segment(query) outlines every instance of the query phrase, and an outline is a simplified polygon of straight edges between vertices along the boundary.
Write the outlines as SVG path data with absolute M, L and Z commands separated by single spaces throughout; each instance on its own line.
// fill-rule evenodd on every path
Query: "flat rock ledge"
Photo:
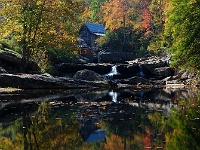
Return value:
M 180 88 L 195 87 L 199 88 L 200 86 L 200 82 L 199 78 L 192 78 L 186 77 L 185 73 L 180 76 L 181 75 L 171 76 L 167 77 L 161 80 L 155 79 L 146 79 L 138 76 L 134 76 L 130 78 L 122 79 L 117 79 L 113 81 L 107 78 L 106 77 L 95 72 L 90 70 L 85 69 L 77 72 L 76 72 L 72 78 L 68 77 L 61 77 L 53 76 L 49 74 L 46 73 L 42 74 L 18 74 L 0 73 L 0 87 L 3 88 L 7 88 L 30 89 L 84 89 L 88 88 L 93 89 L 100 89 L 133 88 L 141 88 L 145 89 L 150 88 Z M 184 79 L 183 77 L 184 74 Z
M 95 88 L 103 88 L 112 86 L 113 85 L 109 83 L 111 82 L 92 81 L 88 81 L 79 79 L 80 80 L 74 80 L 73 78 L 63 77 L 54 77 L 48 74 L 13 74 L 1 73 L 0 76 L 0 87 L 3 88 L 10 88 L 29 89 L 68 89 Z

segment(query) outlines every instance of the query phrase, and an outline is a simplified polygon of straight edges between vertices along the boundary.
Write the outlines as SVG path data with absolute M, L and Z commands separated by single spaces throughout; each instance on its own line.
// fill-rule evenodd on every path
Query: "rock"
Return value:
M 82 55 L 78 55 L 76 56 L 78 63 L 84 63 L 82 64 L 89 63 L 90 63 L 90 59 L 86 57 L 83 57 Z
M 150 57 L 144 57 L 136 59 L 131 61 L 127 61 L 128 63 L 119 64 L 115 64 L 115 65 L 117 69 L 118 74 L 116 75 L 115 76 L 116 79 L 121 79 L 130 78 L 134 76 L 142 76 L 140 75 L 142 72 L 143 76 L 141 77 L 150 78 L 154 78 L 159 75 L 162 78 L 164 78 L 169 75 L 171 76 L 173 72 L 173 70 L 169 68 L 168 64 L 166 63 L 169 61 L 168 57 L 162 57 L 152 56 Z M 63 73 L 75 73 L 80 70 L 84 70 L 85 69 L 94 71 L 102 75 L 107 74 L 111 71 L 112 67 L 114 64 L 106 63 L 92 63 L 82 64 L 78 64 L 62 63 L 64 64 L 60 64 L 56 65 L 57 70 Z M 112 54 L 114 57 L 115 53 L 114 53 L 109 53 Z M 160 69 L 155 69 L 155 68 L 159 68 Z
M 1 73 L 0 76 L 0 86 L 3 87 L 10 87 L 24 89 L 70 89 L 89 88 L 98 88 L 107 87 L 111 85 L 111 83 L 110 82 L 104 83 L 106 82 L 93 82 L 77 81 L 79 80 L 74 81 L 72 78 L 62 77 L 54 77 L 48 74 L 13 74 Z
M 81 70 L 75 73 L 75 75 L 73 77 L 74 80 L 80 82 L 80 81 L 82 82 L 89 83 L 95 85 L 104 86 L 102 87 L 106 86 L 104 87 L 108 86 L 106 87 L 110 86 L 108 87 L 113 86 L 111 87 L 116 86 L 116 83 L 115 83 L 103 76 L 95 72 L 90 70 L 84 69 L 85 70 Z
M 179 76 L 177 75 L 175 76 L 170 76 L 163 79 L 161 81 L 165 82 L 165 84 L 178 84 L 182 83 L 180 80 Z
M 190 72 L 186 71 L 181 75 L 181 79 L 184 80 L 188 79 L 189 73 Z
M 31 89 L 51 88 L 61 88 L 65 87 L 65 84 L 62 79 L 62 83 L 59 79 L 53 77 L 49 77 L 37 74 L 7 74 L 3 73 L 5 74 L 0 74 L 0 86 L 3 87 L 12 87 L 24 89 L 30 88 Z
M 7 49 L 3 49 L 3 51 L 1 48 L 0 53 L 0 58 L 4 60 L 9 60 L 7 61 L 13 62 L 20 63 L 21 59 L 21 56 L 17 53 L 11 50 Z
M 55 77 L 48 74 L 8 74 L 16 71 L 19 67 L 21 60 L 21 56 L 11 51 L 4 47 L 3 50 L 0 50 L 0 65 L 3 67 L 0 71 L 0 86 L 4 87 L 29 88 L 45 88 L 50 88 L 48 89 L 57 88 L 108 88 L 118 87 L 117 86 L 116 82 L 129 85 L 136 85 L 134 86 L 143 85 L 161 87 L 164 85 L 171 85 L 186 84 L 188 85 L 194 83 L 199 87 L 199 82 L 192 80 L 196 75 L 186 71 L 182 71 L 174 77 L 174 71 L 169 66 L 169 56 L 154 56 L 138 58 L 134 60 L 121 64 L 99 63 L 76 64 L 70 63 L 64 63 L 56 65 L 57 70 L 63 73 L 74 74 L 73 78 L 61 77 Z M 34 61 L 30 61 L 27 67 L 27 72 L 38 73 L 39 67 Z M 116 67 L 117 73 L 113 75 L 113 79 L 117 82 L 112 81 L 102 75 L 108 74 L 111 71 L 112 67 Z M 121 53 L 112 53 L 107 56 L 114 57 L 118 60 Z M 124 62 L 122 61 L 129 59 L 128 56 L 124 57 L 126 54 L 120 56 L 125 60 L 121 59 L 117 62 Z M 2 69 L 5 68 L 6 70 Z
M 85 70 L 81 70 L 76 73 L 75 74 L 73 77 L 74 80 L 79 80 L 94 81 L 99 81 L 108 82 L 108 79 L 99 74 L 95 72 L 90 70 L 84 69 Z
M 0 52 L 0 65 L 6 70 L 11 73 L 16 73 L 19 68 L 20 64 L 22 60 L 22 59 L 21 55 L 11 50 L 7 49 L 1 49 Z M 37 74 L 40 70 L 40 69 L 36 62 L 32 61 L 29 61 L 27 67 L 27 72 L 37 72 Z
M 121 79 L 129 78 L 133 76 L 137 76 L 137 72 L 138 73 L 140 72 L 140 68 L 139 68 L 138 64 L 118 64 L 116 68 L 117 68 L 117 72 L 119 73 L 118 78 Z
M 1 68 L 0 69 L 0 73 L 7 73 L 5 69 Z
M 146 79 L 141 77 L 136 76 L 122 80 L 120 80 L 120 83 L 125 84 L 140 84 L 138 83 L 143 84 L 149 84 L 149 80 Z
M 129 64 L 133 64 L 135 63 L 139 65 L 144 67 L 145 68 L 149 70 L 152 70 L 154 68 L 165 67 L 169 66 L 169 57 L 167 56 L 157 57 L 159 56 L 152 56 L 150 57 L 146 57 L 138 58 L 134 60 L 130 61 L 128 61 Z
M 195 78 L 196 74 L 195 76 L 195 73 L 189 73 L 188 78 L 191 79 Z
M 161 76 L 163 78 L 170 76 L 173 76 L 174 75 L 173 70 L 169 67 L 161 67 L 157 68 L 152 69 L 152 71 L 151 72 L 157 76 Z
M 200 80 L 198 80 L 195 84 L 196 87 L 200 88 Z
M 31 60 L 30 60 L 27 65 L 27 68 L 26 69 L 28 73 L 40 73 L 40 68 L 36 62 Z
M 110 64 L 92 63 L 83 64 L 67 63 L 63 63 L 61 64 L 57 64 L 56 66 L 57 70 L 63 73 L 76 73 L 77 71 L 86 69 L 94 71 L 97 73 L 101 74 L 105 74 L 109 72 L 110 72 L 110 71 L 112 67 L 112 65 Z

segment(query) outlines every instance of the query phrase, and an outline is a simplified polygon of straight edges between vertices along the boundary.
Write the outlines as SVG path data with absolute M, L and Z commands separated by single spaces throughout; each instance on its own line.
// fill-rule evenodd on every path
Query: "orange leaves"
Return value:
M 146 129 L 146 134 L 144 134 L 142 135 L 144 144 L 144 149 L 147 148 L 152 148 L 153 146 L 152 140 L 151 133 L 150 129 L 146 128 L 145 131 Z
M 117 29 L 125 25 L 127 27 L 136 28 L 140 28 L 141 20 L 141 8 L 140 1 L 136 0 L 110 0 L 110 1 L 104 4 L 104 6 L 102 6 L 103 13 L 102 22 L 105 22 L 105 27 L 112 30 Z
M 151 30 L 152 26 L 152 17 L 149 10 L 148 5 L 149 7 L 149 1 L 147 0 L 142 0 L 140 3 L 142 10 L 142 19 L 143 19 L 142 23 L 142 27 L 147 31 Z
M 104 149 L 107 150 L 114 150 L 119 149 L 120 150 L 124 149 L 123 138 L 114 134 L 110 135 L 112 136 L 106 138 L 106 144 L 104 144 Z
M 105 23 L 106 21 L 106 28 L 115 29 L 116 29 L 122 26 L 123 18 L 123 17 L 128 15 L 127 13 L 129 8 L 128 4 L 125 0 L 121 0 L 115 1 L 116 0 L 111 0 L 111 1 L 107 3 L 103 6 L 102 5 L 104 16 L 103 18 L 102 18 Z
M 140 0 L 142 1 L 134 0 L 110 0 L 110 1 L 104 4 L 104 6 L 102 6 L 103 14 L 104 14 L 102 20 L 104 23 L 105 21 L 105 27 L 110 29 L 112 30 L 117 29 L 121 27 L 125 24 L 126 27 L 132 27 L 136 29 L 141 28 L 142 26 L 142 30 L 150 31 L 152 28 L 152 17 L 148 7 L 149 7 L 150 2 L 147 0 Z M 125 23 L 124 21 L 125 19 Z

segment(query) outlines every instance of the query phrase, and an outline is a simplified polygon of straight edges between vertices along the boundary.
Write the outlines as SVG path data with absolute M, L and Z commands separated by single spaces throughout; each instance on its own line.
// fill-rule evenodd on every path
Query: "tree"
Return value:
M 122 27 L 117 29 L 116 29 L 112 31 L 107 31 L 106 35 L 96 40 L 97 44 L 103 49 L 107 51 L 113 52 L 120 51 L 127 52 L 131 52 L 137 55 L 138 55 L 142 54 L 142 52 L 140 51 L 144 45 L 143 46 L 145 40 L 141 40 L 142 36 L 142 34 L 141 32 L 137 32 L 135 31 L 131 28 L 126 28 L 125 39 L 125 44 L 124 41 L 124 28 Z
M 164 13 L 167 2 L 166 0 L 152 0 L 149 6 L 149 8 L 152 18 L 152 38 L 149 45 L 148 49 L 153 50 L 158 53 L 165 49 L 166 43 L 164 39 L 164 31 L 165 15 Z
M 117 41 L 118 48 L 115 48 L 115 50 L 131 51 L 138 54 L 138 53 L 141 54 L 145 52 L 149 43 L 150 37 L 149 39 L 149 34 L 145 34 L 151 30 L 151 17 L 149 11 L 147 11 L 148 5 L 145 0 L 139 1 L 141 0 L 119 0 L 117 1 L 113 0 L 109 0 L 111 1 L 105 3 L 102 7 L 103 13 L 102 22 L 104 22 L 106 28 L 111 30 L 114 33 L 107 36 L 109 37 L 110 35 L 114 36 L 116 38 L 113 40 Z M 102 41 L 99 41 L 106 47 L 108 43 L 110 48 L 114 46 L 114 44 L 110 45 L 110 41 L 113 39 L 107 38 L 108 41 L 106 41 L 106 36 Z
M 199 10 L 200 5 L 198 1 L 193 1 L 189 0 L 181 1 L 171 0 L 170 2 L 169 0 L 168 8 L 166 13 L 165 34 L 166 36 L 171 37 L 172 37 L 172 45 L 169 45 L 169 51 L 172 57 L 172 61 L 174 66 L 177 66 L 183 69 L 188 69 L 192 71 L 196 70 L 200 70 L 200 58 L 199 60 L 200 54 L 200 24 L 199 26 L 200 18 L 200 8 Z
M 121 27 L 126 25 L 127 26 L 132 26 L 138 23 L 136 20 L 137 17 L 139 13 L 139 6 L 137 0 L 133 1 L 129 0 L 119 0 L 117 1 L 113 0 L 108 1 L 110 2 L 104 3 L 104 5 L 102 7 L 103 12 L 103 16 L 102 21 L 105 22 L 106 29 L 107 28 L 112 30 L 117 29 Z
M 106 2 L 109 0 L 85 0 L 86 2 L 84 8 L 84 12 L 82 16 L 81 15 L 82 21 L 86 22 L 99 23 L 103 20 L 100 19 L 103 17 L 102 10 L 101 6 Z
M 152 17 L 149 10 L 148 5 L 149 7 L 149 1 L 145 0 L 143 0 L 140 2 L 142 13 L 142 26 L 143 28 L 146 32 L 147 33 L 152 30 Z
M 106 2 L 108 1 L 106 0 L 93 0 L 90 2 L 89 9 L 91 13 L 91 20 L 90 21 L 94 23 L 98 23 L 99 22 L 101 17 L 102 17 L 101 8 L 102 5 Z
M 5 17 L 5 21 L 1 24 L 1 33 L 0 38 L 15 37 L 22 49 L 22 60 L 20 68 L 20 71 L 25 72 L 28 61 L 32 58 L 35 58 L 40 56 L 39 52 L 43 52 L 47 49 L 51 47 L 58 48 L 65 47 L 75 48 L 77 33 L 80 26 L 79 23 L 79 16 L 82 12 L 83 8 L 82 7 L 83 2 L 79 0 L 26 0 L 14 0 L 10 1 L 6 0 L 0 0 L 3 7 L 0 11 L 0 15 Z

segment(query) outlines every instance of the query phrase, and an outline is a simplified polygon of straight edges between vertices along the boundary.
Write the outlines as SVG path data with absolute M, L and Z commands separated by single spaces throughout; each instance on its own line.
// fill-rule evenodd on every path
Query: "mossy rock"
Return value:
M 3 48 L 5 49 L 0 49 L 0 65 L 8 71 L 8 72 L 13 73 L 17 72 L 20 66 L 22 59 L 21 55 L 15 51 L 12 50 L 7 48 Z M 32 61 L 29 61 L 28 65 L 27 66 L 27 71 L 25 72 L 39 72 L 40 70 L 40 69 L 36 62 Z

